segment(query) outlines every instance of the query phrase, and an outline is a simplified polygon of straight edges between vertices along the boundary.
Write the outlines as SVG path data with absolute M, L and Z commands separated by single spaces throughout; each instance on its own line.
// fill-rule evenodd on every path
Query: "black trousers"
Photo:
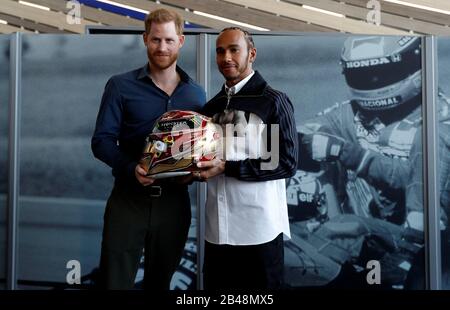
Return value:
M 203 274 L 204 272 L 204 287 L 206 290 L 229 289 L 282 289 L 283 281 L 284 255 L 283 237 L 281 233 L 272 241 L 259 245 L 241 246 L 221 245 L 205 242 L 205 252 Z
M 186 186 L 175 185 L 162 187 L 162 195 L 158 197 L 151 197 L 150 194 L 155 194 L 154 190 L 150 192 L 150 188 L 137 192 L 122 188 L 116 185 L 113 189 L 107 203 L 104 218 L 103 236 L 100 263 L 100 287 L 107 289 L 133 289 L 136 275 L 144 249 L 144 289 L 159 290 L 166 290 L 170 288 L 171 278 L 180 261 L 188 234 L 191 218 L 191 214 L 189 194 Z

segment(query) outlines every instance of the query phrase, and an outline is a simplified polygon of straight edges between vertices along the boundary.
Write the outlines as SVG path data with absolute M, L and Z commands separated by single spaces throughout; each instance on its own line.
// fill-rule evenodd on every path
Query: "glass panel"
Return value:
M 7 202 L 8 180 L 8 167 L 7 163 L 8 155 L 8 127 L 9 103 L 10 81 L 9 83 L 10 74 L 9 57 L 10 39 L 8 35 L 0 35 L 0 253 L 2 253 L 0 256 L 0 289 L 5 289 L 6 267 L 6 254 L 7 244 L 6 240 L 7 232 L 6 210 Z
M 400 289 L 424 286 L 424 279 L 413 278 L 412 268 L 424 271 L 424 263 L 414 264 L 423 254 L 424 233 L 407 226 L 406 219 L 411 210 L 406 205 L 405 192 L 410 184 L 412 171 L 409 157 L 420 153 L 421 85 L 420 73 L 421 61 L 419 42 L 411 38 L 374 36 L 366 37 L 327 36 L 262 36 L 254 36 L 258 54 L 253 68 L 258 70 L 273 88 L 283 91 L 289 96 L 294 106 L 299 140 L 301 146 L 298 170 L 295 176 L 286 181 L 288 206 L 292 239 L 285 243 L 285 280 L 287 287 L 358 287 Z M 215 62 L 215 35 L 211 47 L 211 97 L 215 95 L 223 83 Z M 424 225 L 422 221 L 411 217 L 410 221 L 416 226 Z M 419 201 L 419 214 L 423 209 L 423 201 Z M 348 47 L 342 55 L 344 44 Z M 341 63 L 341 54 L 346 61 Z
M 441 209 L 442 228 L 441 232 L 442 278 L 442 289 L 450 290 L 450 232 L 448 219 L 450 215 L 450 116 L 449 112 L 450 106 L 450 37 L 440 37 L 438 40 L 438 72 L 439 90 L 438 99 L 439 123 L 438 130 L 439 140 L 438 165 L 437 163 L 440 189 L 440 196 L 438 200 L 440 204 Z
M 18 277 L 22 288 L 45 288 L 65 285 L 67 272 L 71 271 L 65 267 L 69 260 L 78 260 L 81 266 L 82 284 L 93 284 L 99 261 L 105 205 L 113 184 L 110 168 L 92 156 L 90 143 L 101 98 L 106 82 L 111 76 L 141 67 L 147 62 L 146 51 L 140 35 L 106 35 L 84 36 L 58 35 L 26 35 L 23 39 L 23 101 L 21 125 L 21 167 L 19 268 Z M 188 36 L 180 56 L 179 63 L 192 77 L 196 78 L 196 42 L 194 36 Z M 191 190 L 193 208 L 195 208 L 195 185 Z M 190 237 L 195 240 L 195 219 Z M 136 283 L 142 280 L 140 270 L 136 278 Z

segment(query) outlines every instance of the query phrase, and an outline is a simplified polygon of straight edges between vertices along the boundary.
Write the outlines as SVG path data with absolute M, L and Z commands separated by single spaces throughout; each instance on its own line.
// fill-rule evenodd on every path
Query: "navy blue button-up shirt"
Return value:
M 103 95 L 96 123 L 96 127 L 91 142 L 92 151 L 96 157 L 111 167 L 116 180 L 131 178 L 135 181 L 134 170 L 141 156 L 144 146 L 146 136 L 152 131 L 155 121 L 165 112 L 171 110 L 182 110 L 199 111 L 206 102 L 206 97 L 204 89 L 194 82 L 181 68 L 177 67 L 177 71 L 180 77 L 180 81 L 171 97 L 153 83 L 149 75 L 149 68 L 148 64 L 143 67 L 126 73 L 114 76 L 107 82 Z

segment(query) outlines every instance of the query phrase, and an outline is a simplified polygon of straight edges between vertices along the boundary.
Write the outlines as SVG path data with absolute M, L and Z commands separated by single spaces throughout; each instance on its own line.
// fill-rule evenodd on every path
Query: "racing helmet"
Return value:
M 351 99 L 357 103 L 363 110 L 382 111 L 397 107 L 408 101 L 421 93 L 421 37 L 407 36 L 370 36 L 368 37 L 351 37 L 346 40 L 341 55 L 341 63 L 346 82 L 350 90 Z
M 220 128 L 212 122 L 210 118 L 198 113 L 191 111 L 174 110 L 165 113 L 157 120 L 151 133 L 146 137 L 146 141 L 140 163 L 149 176 L 156 178 L 162 178 L 174 176 L 185 175 L 197 170 L 196 162 L 211 160 L 216 157 L 221 136 Z
M 325 191 L 317 174 L 301 170 L 297 170 L 295 175 L 288 180 L 286 190 L 287 194 L 288 212 L 290 221 L 303 221 L 313 219 L 320 221 L 326 220 L 328 215 L 328 209 Z

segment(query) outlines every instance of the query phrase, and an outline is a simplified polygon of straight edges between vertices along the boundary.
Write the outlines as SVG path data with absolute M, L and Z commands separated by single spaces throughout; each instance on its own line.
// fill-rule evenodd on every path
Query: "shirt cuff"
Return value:
M 137 180 L 135 174 L 136 165 L 139 163 L 133 161 L 127 165 L 126 172 L 126 177 L 131 179 L 132 180 Z

